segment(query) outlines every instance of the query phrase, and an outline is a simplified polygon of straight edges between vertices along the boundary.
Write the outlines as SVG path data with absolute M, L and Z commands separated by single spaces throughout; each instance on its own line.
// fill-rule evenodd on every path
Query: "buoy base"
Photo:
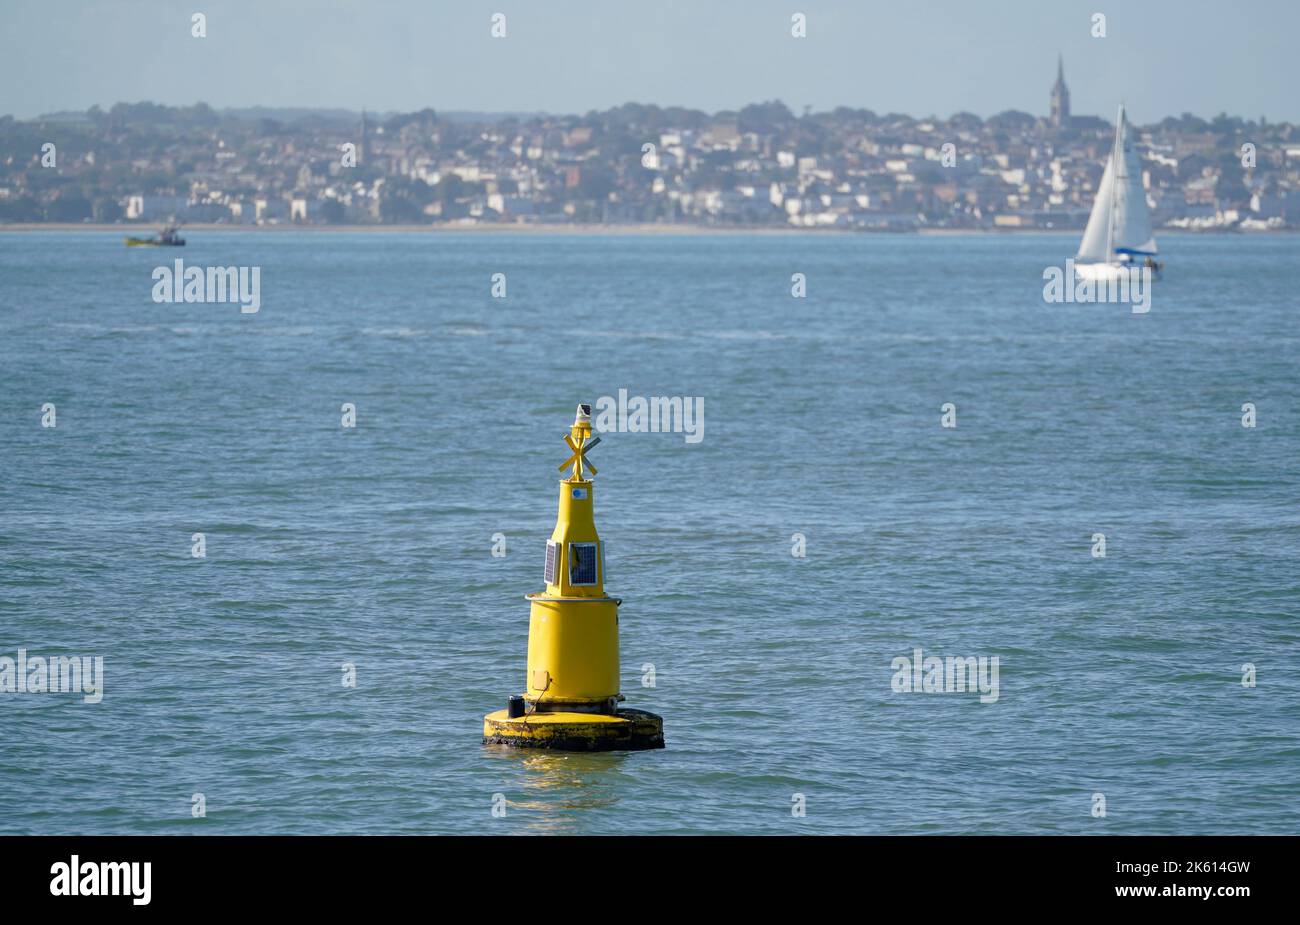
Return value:
M 632 709 L 622 709 L 613 714 L 595 714 L 564 712 L 538 713 L 512 719 L 503 708 L 484 717 L 483 743 L 525 748 L 536 748 L 570 751 L 642 750 L 664 747 L 662 717 L 648 712 Z

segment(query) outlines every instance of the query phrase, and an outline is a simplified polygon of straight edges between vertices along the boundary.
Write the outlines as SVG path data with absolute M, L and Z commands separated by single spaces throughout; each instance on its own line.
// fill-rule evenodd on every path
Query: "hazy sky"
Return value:
M 1300 0 L 862 0 L 855 2 L 739 0 L 260 0 L 0 0 L 0 113 L 29 117 L 45 112 L 144 100 L 172 104 L 311 106 L 359 109 L 583 112 L 629 102 L 681 105 L 713 111 L 778 98 L 797 111 L 845 105 L 924 116 L 967 110 L 985 116 L 1010 108 L 1045 114 L 1058 52 L 1063 54 L 1075 113 L 1111 116 L 1122 97 L 1139 123 L 1186 111 L 1209 117 L 1219 112 L 1300 122 Z M 190 17 L 196 10 L 207 14 L 207 38 L 191 38 Z M 507 38 L 490 38 L 490 17 L 497 11 L 506 14 Z M 790 16 L 806 13 L 808 38 L 790 37 Z M 1092 13 L 1107 13 L 1107 37 L 1090 37 Z

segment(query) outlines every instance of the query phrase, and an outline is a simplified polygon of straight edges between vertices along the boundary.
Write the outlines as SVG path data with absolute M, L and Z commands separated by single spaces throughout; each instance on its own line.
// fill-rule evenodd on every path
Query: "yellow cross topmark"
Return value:
M 583 480 L 583 465 L 594 475 L 599 473 L 596 467 L 586 458 L 585 454 L 598 444 L 602 438 L 598 436 L 589 441 L 584 438 L 581 443 L 576 443 L 570 434 L 564 434 L 564 440 L 572 451 L 572 455 L 557 468 L 561 470 L 572 465 L 574 480 Z

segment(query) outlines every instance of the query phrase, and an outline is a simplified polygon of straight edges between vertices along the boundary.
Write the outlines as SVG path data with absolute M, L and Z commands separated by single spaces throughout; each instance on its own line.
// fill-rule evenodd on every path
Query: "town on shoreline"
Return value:
M 161 223 L 211 227 L 562 231 L 587 228 L 612 233 L 656 233 L 660 230 L 961 232 L 1076 231 L 1084 226 L 1115 134 L 1110 121 L 1072 114 L 1060 64 L 1045 117 L 1011 110 L 986 119 L 967 113 L 925 119 L 846 108 L 797 115 L 777 101 L 719 113 L 633 104 L 579 116 L 410 113 L 378 116 L 333 110 L 215 110 L 202 103 L 183 108 L 141 103 L 21 120 L 0 116 L 0 228 L 107 227 Z M 1163 231 L 1272 231 L 1300 229 L 1300 126 L 1220 115 L 1208 120 L 1187 114 L 1135 129 L 1153 221 Z

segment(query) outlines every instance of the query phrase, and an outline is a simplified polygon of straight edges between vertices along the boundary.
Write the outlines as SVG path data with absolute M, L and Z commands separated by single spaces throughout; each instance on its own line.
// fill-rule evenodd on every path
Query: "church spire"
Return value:
M 360 163 L 369 167 L 369 125 L 366 111 L 363 105 L 361 112 L 360 129 L 361 140 L 360 151 Z
M 1063 56 L 1058 53 L 1058 75 L 1051 92 L 1050 112 L 1052 125 L 1057 128 L 1067 128 L 1070 123 L 1070 113 L 1069 92 L 1064 80 L 1063 61 Z

